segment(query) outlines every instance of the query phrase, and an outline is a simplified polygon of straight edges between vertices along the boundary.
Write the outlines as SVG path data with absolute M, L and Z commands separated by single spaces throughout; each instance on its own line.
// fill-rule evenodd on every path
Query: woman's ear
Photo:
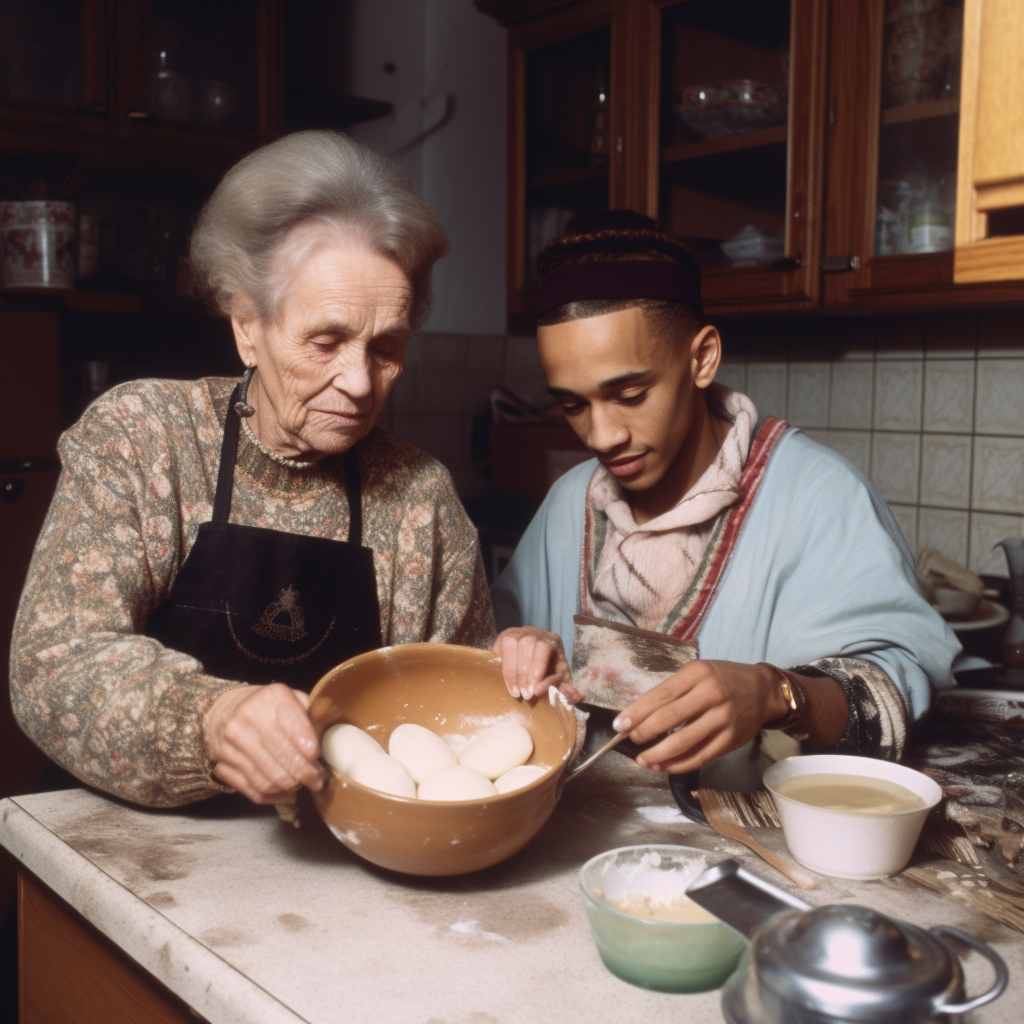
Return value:
M 722 351 L 721 340 L 717 327 L 708 324 L 696 334 L 690 344 L 690 355 L 695 387 L 705 389 L 713 382 L 721 361 Z
M 244 365 L 248 367 L 255 367 L 258 361 L 257 344 L 257 337 L 260 327 L 258 319 L 251 308 L 251 304 L 244 296 L 234 295 L 232 303 L 231 323 L 237 350 Z

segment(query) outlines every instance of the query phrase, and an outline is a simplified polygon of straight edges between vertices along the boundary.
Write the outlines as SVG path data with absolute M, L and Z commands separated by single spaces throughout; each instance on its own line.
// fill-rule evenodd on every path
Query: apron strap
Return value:
M 240 401 L 242 383 L 235 386 L 230 399 L 223 437 L 217 485 L 211 522 L 227 523 L 229 519 L 241 418 L 234 411 L 235 403 Z M 352 448 L 346 454 L 344 467 L 346 490 L 350 508 L 350 518 L 348 542 L 361 547 L 362 540 L 361 479 L 356 449 Z
M 356 445 L 346 453 L 344 470 L 347 495 L 350 513 L 350 520 L 348 542 L 357 546 L 362 546 L 361 480 L 358 456 L 356 449 Z
M 233 477 L 236 460 L 240 426 L 240 418 L 234 410 L 235 405 L 240 399 L 242 384 L 238 383 L 233 391 L 229 402 L 222 443 L 217 485 L 213 509 L 212 522 L 219 523 L 227 523 L 229 518 L 232 493 Z

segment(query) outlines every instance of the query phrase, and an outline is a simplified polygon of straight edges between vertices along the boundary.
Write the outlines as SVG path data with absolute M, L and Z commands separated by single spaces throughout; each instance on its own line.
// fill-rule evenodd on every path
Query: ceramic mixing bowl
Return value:
M 400 724 L 410 722 L 427 727 L 456 747 L 491 725 L 507 721 L 521 723 L 531 734 L 535 748 L 528 764 L 550 768 L 549 773 L 521 789 L 493 797 L 446 804 L 394 796 L 363 786 L 326 767 L 329 782 L 313 796 L 319 813 L 334 834 L 349 850 L 377 865 L 409 874 L 429 876 L 458 875 L 491 866 L 516 853 L 535 836 L 553 812 L 576 741 L 576 719 L 564 703 L 543 698 L 529 703 L 512 698 L 504 684 L 498 657 L 487 651 L 445 644 L 411 644 L 369 652 L 351 659 L 327 673 L 311 692 L 309 713 L 319 738 L 329 726 L 344 722 L 363 728 L 386 749 L 391 731 Z
M 940 786 L 924 774 L 901 765 L 866 757 L 847 755 L 810 755 L 786 758 L 765 770 L 763 780 L 777 807 L 787 844 L 794 858 L 808 868 L 830 876 L 851 879 L 872 879 L 898 874 L 909 861 L 928 814 L 943 798 Z M 906 788 L 925 800 L 922 808 L 881 814 L 858 813 L 818 807 L 781 795 L 776 787 L 786 779 L 805 774 L 832 774 L 889 780 Z
M 667 992 L 700 992 L 720 987 L 736 967 L 746 944 L 739 934 L 720 922 L 686 923 L 654 920 L 623 912 L 608 904 L 639 896 L 657 903 L 670 903 L 685 895 L 686 886 L 708 867 L 708 853 L 699 849 L 667 845 L 647 845 L 613 849 L 590 859 L 580 871 L 580 884 L 587 914 L 598 951 L 606 967 L 619 978 L 640 987 Z

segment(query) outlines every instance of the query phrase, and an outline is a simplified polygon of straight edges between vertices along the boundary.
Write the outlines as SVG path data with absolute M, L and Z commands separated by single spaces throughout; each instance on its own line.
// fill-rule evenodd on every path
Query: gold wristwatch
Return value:
M 801 722 L 806 712 L 808 702 L 805 693 L 793 674 L 767 663 L 761 663 L 772 669 L 779 676 L 778 680 L 782 695 L 789 709 L 786 714 L 775 720 L 763 724 L 761 728 L 768 730 L 779 730 L 788 732 Z

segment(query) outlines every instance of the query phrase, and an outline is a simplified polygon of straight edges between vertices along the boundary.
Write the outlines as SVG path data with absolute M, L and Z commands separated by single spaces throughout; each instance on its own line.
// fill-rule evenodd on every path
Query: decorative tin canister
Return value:
M 3 283 L 5 288 L 28 287 L 72 288 L 75 282 L 75 204 L 68 202 L 35 200 L 29 201 L 0 203 L 0 232 L 3 249 Z

